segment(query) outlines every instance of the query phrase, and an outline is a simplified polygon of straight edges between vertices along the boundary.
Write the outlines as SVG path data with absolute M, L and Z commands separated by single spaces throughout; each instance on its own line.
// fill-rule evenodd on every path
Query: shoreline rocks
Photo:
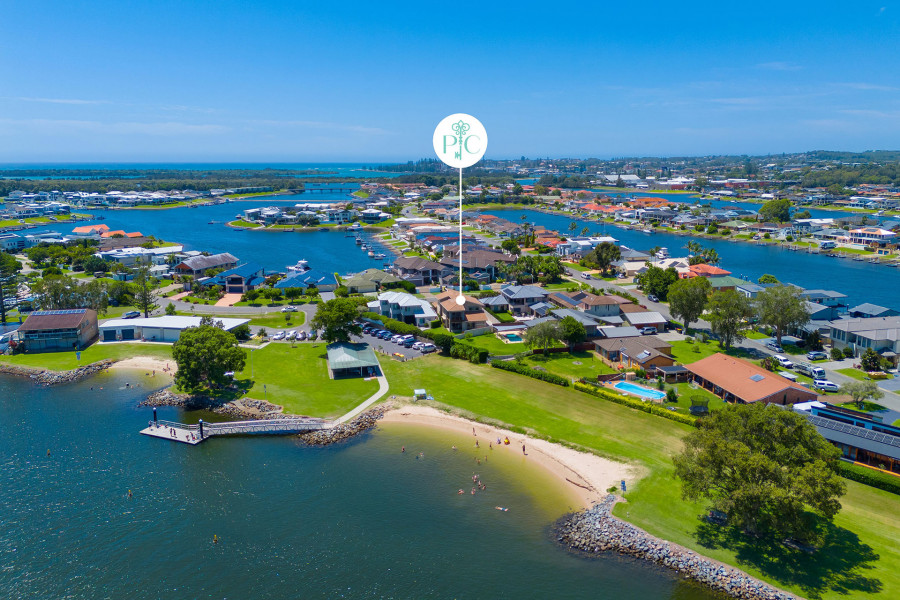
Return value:
M 115 361 L 110 359 L 107 359 L 66 371 L 56 371 L 16 365 L 0 365 L 0 373 L 8 374 L 17 376 L 28 377 L 40 385 L 50 386 L 80 381 L 97 373 L 107 370 Z
M 557 541 L 572 550 L 591 555 L 606 551 L 614 551 L 626 555 L 644 559 L 671 569 L 685 576 L 734 598 L 745 600 L 797 600 L 797 597 L 777 589 L 736 569 L 728 567 L 679 546 L 652 536 L 640 529 L 613 516 L 610 512 L 618 499 L 615 495 L 610 494 L 590 509 L 564 517 L 555 527 Z
M 376 426 L 378 420 L 382 418 L 390 406 L 380 406 L 359 415 L 347 423 L 338 424 L 328 429 L 314 431 L 302 434 L 298 436 L 305 444 L 313 446 L 324 446 L 345 441 Z
M 150 394 L 146 399 L 139 403 L 138 407 L 176 406 L 189 410 L 206 410 L 222 415 L 231 416 L 242 419 L 263 420 L 287 418 L 293 415 L 284 415 L 282 406 L 273 404 L 266 401 L 247 398 L 233 401 L 227 401 L 203 395 L 193 395 L 174 391 L 170 386 Z

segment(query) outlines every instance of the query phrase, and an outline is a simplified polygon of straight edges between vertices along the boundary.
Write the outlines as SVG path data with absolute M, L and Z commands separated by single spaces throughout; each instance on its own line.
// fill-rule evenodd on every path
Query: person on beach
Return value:
M 489 450 L 493 451 L 492 450 L 492 442 L 489 442 Z
M 401 451 L 401 453 L 405 453 L 405 446 L 402 446 Z
M 457 493 L 459 494 L 457 495 L 463 495 L 464 493 L 463 489 L 460 488 Z
M 474 426 L 473 428 L 473 436 L 476 436 L 477 438 L 477 435 Z
M 471 495 L 475 495 L 475 487 L 473 487 L 471 491 Z
M 475 445 L 476 448 L 479 448 L 479 444 L 478 440 L 476 440 Z
M 523 455 L 526 455 L 525 445 L 523 443 L 522 448 Z
M 453 444 L 452 449 L 453 451 L 457 451 L 457 447 L 454 445 Z

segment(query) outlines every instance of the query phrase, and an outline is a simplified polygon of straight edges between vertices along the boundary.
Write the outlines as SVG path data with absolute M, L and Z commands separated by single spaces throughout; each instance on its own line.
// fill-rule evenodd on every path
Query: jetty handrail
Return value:
M 199 424 L 186 424 L 178 422 L 167 421 L 163 420 L 160 420 L 155 423 L 158 427 L 171 428 L 181 429 L 193 431 L 199 431 Z

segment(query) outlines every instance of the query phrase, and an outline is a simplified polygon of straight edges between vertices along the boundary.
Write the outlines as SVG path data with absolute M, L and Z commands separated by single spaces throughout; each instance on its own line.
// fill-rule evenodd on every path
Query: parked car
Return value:
M 589 273 L 585 272 L 583 272 L 582 271 L 581 276 L 583 279 L 588 280 L 592 279 L 592 277 Z
M 271 339 L 274 341 L 279 341 L 285 339 L 286 335 L 285 331 L 280 331 L 275 334 Z
M 129 312 L 125 312 L 122 316 L 123 319 L 130 319 L 137 318 L 141 316 L 141 313 L 138 311 L 127 311 Z
M 310 340 L 314 340 L 318 339 L 318 334 L 317 330 L 313 329 L 309 332 L 308 339 Z
M 305 331 L 299 330 L 297 333 L 297 340 L 301 341 L 305 341 L 307 337 L 307 335 Z
M 777 354 L 772 357 L 784 368 L 793 368 L 794 365 L 787 357 Z
M 652 294 L 649 294 L 647 297 L 648 300 L 652 302 L 659 302 L 659 300 L 657 296 Z
M 285 339 L 291 341 L 296 339 L 297 335 L 297 331 L 295 330 L 291 330 L 287 332 L 286 337 Z
M 640 333 L 643 335 L 654 335 L 659 332 L 655 326 L 648 326 L 640 329 Z
M 435 345 L 430 343 L 426 343 L 419 349 L 423 353 L 431 353 L 436 351 L 436 347 Z
M 299 311 L 297 307 L 292 305 L 286 305 L 288 306 L 284 306 L 281 310 L 282 313 L 295 312 Z
M 839 392 L 839 386 L 831 381 L 823 379 L 815 379 L 814 382 L 814 386 L 824 391 L 833 392 Z
M 362 332 L 365 334 L 367 334 L 371 332 L 373 328 L 370 326 L 365 326 L 362 328 Z
M 385 340 L 389 340 L 392 336 L 391 332 L 387 331 L 383 331 L 377 336 L 381 339 Z
M 807 359 L 812 361 L 819 360 L 827 360 L 828 356 L 825 352 L 819 351 L 811 351 L 806 354 Z
M 766 342 L 765 347 L 766 347 L 776 352 L 783 352 L 783 348 L 774 341 L 770 340 L 771 341 Z
M 808 376 L 816 380 L 826 380 L 826 373 L 821 367 L 807 363 L 800 362 L 796 364 L 795 370 Z
M 415 343 L 413 339 L 407 339 L 403 341 L 402 345 L 407 348 L 412 348 L 414 344 Z

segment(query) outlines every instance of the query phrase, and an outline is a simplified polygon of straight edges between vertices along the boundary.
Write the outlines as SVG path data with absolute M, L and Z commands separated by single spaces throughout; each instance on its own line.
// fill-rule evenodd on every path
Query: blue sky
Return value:
M 432 156 L 431 135 L 436 122 L 448 114 L 467 111 L 482 120 L 490 137 L 488 158 L 781 153 L 814 149 L 897 149 L 900 145 L 900 2 L 647 2 L 493 3 L 244 1 L 0 0 L 0 162 L 179 161 L 390 161 Z

